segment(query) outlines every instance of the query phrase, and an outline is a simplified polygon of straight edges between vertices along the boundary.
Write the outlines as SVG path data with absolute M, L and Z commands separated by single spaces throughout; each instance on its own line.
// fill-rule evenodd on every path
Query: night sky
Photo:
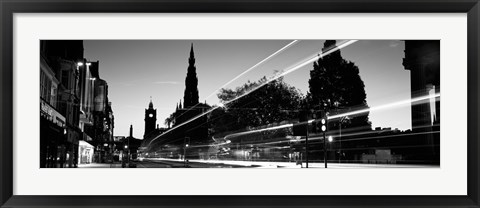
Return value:
M 209 96 L 232 79 L 294 40 L 84 40 L 85 56 L 89 61 L 99 61 L 100 77 L 108 82 L 109 88 L 109 97 L 115 117 L 114 136 L 128 136 L 130 123 L 134 125 L 134 137 L 143 139 L 144 129 L 144 111 L 148 106 L 151 95 L 154 106 L 157 110 L 157 124 L 164 128 L 164 121 L 175 109 L 176 104 L 183 98 L 190 46 L 194 44 L 200 103 L 205 101 L 211 105 L 219 104 L 216 95 Z M 410 99 L 410 72 L 404 69 L 402 64 L 404 45 L 403 41 L 383 40 L 360 40 L 342 49 L 341 52 L 344 59 L 354 62 L 360 68 L 360 75 L 365 85 L 368 106 L 373 107 L 404 100 Z M 305 59 L 317 55 L 322 48 L 324 40 L 301 40 L 273 58 L 228 85 L 227 88 L 236 88 L 249 80 L 256 81 L 264 76 L 271 77 L 275 72 L 284 70 Z M 389 127 L 405 130 L 411 128 L 410 105 L 376 112 L 371 112 L 369 117 L 373 127 Z M 306 95 L 308 88 L 309 71 L 313 69 L 313 64 L 309 64 L 283 77 L 285 81 L 300 90 L 302 94 Z

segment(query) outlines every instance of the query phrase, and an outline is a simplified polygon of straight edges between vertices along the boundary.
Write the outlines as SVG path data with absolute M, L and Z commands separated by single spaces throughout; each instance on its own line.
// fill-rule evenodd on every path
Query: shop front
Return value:
M 85 141 L 81 140 L 79 141 L 78 156 L 78 163 L 81 164 L 88 164 L 93 162 L 94 154 L 94 146 Z
M 59 113 L 51 106 L 42 99 L 40 99 L 40 153 L 41 151 L 40 160 L 40 168 L 64 168 L 67 160 L 66 149 L 68 144 L 65 126 L 65 117 Z

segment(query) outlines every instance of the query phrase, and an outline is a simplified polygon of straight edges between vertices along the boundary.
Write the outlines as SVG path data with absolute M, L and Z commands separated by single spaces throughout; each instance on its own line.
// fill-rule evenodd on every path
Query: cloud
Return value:
M 157 81 L 153 83 L 156 84 L 175 84 L 175 85 L 180 83 L 176 81 Z

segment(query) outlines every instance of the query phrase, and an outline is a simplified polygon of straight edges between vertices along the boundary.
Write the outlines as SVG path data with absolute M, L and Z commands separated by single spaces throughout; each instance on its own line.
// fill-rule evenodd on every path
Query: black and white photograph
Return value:
M 91 39 L 79 40 L 41 39 L 40 44 L 40 168 L 306 168 L 327 169 L 388 168 L 440 168 L 440 40 L 343 40 L 302 39 L 294 40 L 262 39 L 161 39 L 115 40 Z

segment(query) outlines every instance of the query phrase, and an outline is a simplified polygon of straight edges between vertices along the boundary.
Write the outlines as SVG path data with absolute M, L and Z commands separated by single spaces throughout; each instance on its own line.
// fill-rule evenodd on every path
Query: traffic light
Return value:
M 321 123 L 320 121 L 321 125 L 321 130 L 322 132 L 326 132 L 327 130 L 327 119 L 328 118 L 324 117 L 322 118 L 321 119 Z
M 319 113 L 317 115 L 317 119 L 315 125 L 317 132 L 326 132 L 328 129 L 328 120 L 325 111 L 319 111 Z

